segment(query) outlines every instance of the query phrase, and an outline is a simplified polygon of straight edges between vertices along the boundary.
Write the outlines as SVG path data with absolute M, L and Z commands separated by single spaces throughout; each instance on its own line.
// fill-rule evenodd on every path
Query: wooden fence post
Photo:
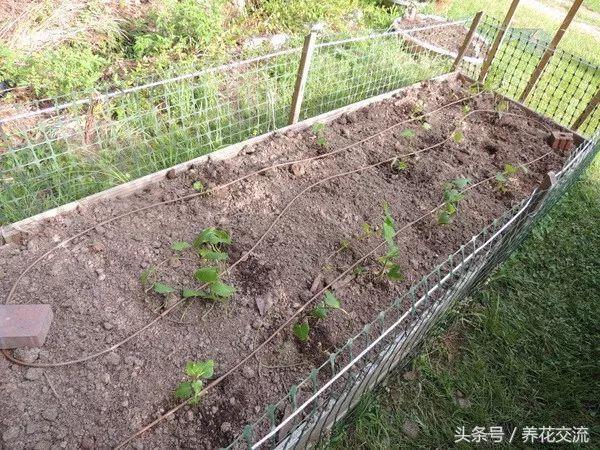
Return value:
M 573 123 L 571 127 L 573 130 L 577 130 L 600 103 L 600 86 L 594 96 L 589 102 L 584 110 L 577 118 Z
M 521 0 L 513 0 L 505 17 L 501 25 L 497 35 L 483 63 L 482 68 L 477 82 L 483 83 L 501 43 L 508 28 L 509 27 L 516 9 L 520 1 Z
M 462 59 L 467 51 L 470 44 L 479 24 L 483 14 L 483 11 L 479 11 L 475 15 L 469 30 L 459 50 L 456 58 L 452 66 L 452 71 L 456 71 Z
M 290 125 L 297 123 L 299 118 L 304 95 L 304 91 L 315 46 L 317 32 L 312 30 L 305 38 L 299 66 L 292 101 L 289 122 Z
M 575 0 L 551 42 L 533 72 L 524 90 L 519 99 L 522 104 L 529 95 L 537 82 L 553 54 L 558 44 L 569 26 L 582 3 L 584 0 Z

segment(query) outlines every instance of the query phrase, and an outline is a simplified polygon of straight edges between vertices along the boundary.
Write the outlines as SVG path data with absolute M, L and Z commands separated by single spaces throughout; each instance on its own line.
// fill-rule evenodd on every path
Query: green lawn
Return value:
M 445 448 L 453 445 L 456 426 L 464 426 L 469 434 L 474 426 L 503 426 L 505 430 L 519 427 L 516 442 L 520 442 L 523 426 L 590 426 L 591 440 L 597 444 L 600 437 L 600 420 L 597 414 L 600 400 L 600 357 L 599 353 L 600 321 L 600 156 L 594 164 L 536 228 L 520 250 L 494 274 L 484 288 L 449 314 L 445 324 L 428 341 L 409 369 L 417 378 L 411 381 L 398 372 L 391 375 L 387 384 L 362 400 L 350 418 L 337 428 L 330 444 L 330 448 Z M 417 437 L 410 437 L 403 430 L 408 421 L 419 425 Z

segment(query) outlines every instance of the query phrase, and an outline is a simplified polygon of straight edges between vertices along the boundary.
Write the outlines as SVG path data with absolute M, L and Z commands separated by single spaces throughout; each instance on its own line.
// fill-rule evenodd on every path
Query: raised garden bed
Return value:
M 394 23 L 394 29 L 400 32 L 400 37 L 406 41 L 415 52 L 425 51 L 450 57 L 456 59 L 460 46 L 467 35 L 468 27 L 462 22 L 453 23 L 442 17 L 431 15 L 418 15 L 413 19 L 406 18 Z M 464 55 L 465 61 L 477 65 L 483 62 L 482 55 L 486 54 L 488 45 L 481 35 L 475 33 Z
M 114 446 L 176 404 L 174 393 L 187 361 L 215 360 L 215 376 L 222 375 L 253 351 L 290 318 L 294 318 L 262 350 L 203 396 L 199 406 L 186 406 L 133 443 L 138 446 L 213 448 L 226 445 L 251 421 L 288 392 L 290 387 L 354 334 L 436 264 L 516 202 L 528 196 L 546 173 L 561 167 L 567 152 L 549 146 L 549 132 L 562 128 L 493 93 L 477 93 L 458 79 L 450 78 L 409 88 L 389 99 L 336 118 L 330 123 L 302 130 L 292 130 L 247 147 L 237 157 L 203 164 L 178 174 L 170 171 L 166 179 L 126 198 L 101 200 L 45 221 L 38 231 L 0 246 L 0 289 L 7 294 L 32 262 L 60 242 L 92 226 L 94 230 L 71 241 L 45 258 L 21 278 L 9 303 L 50 303 L 56 316 L 43 350 L 15 354 L 36 364 L 73 360 L 111 347 L 143 327 L 181 299 L 181 289 L 201 289 L 193 274 L 200 268 L 217 265 L 174 243 L 192 242 L 210 226 L 227 231 L 233 242 L 218 247 L 230 260 L 219 263 L 221 270 L 245 256 L 231 271 L 220 278 L 237 290 L 227 301 L 188 298 L 136 338 L 114 351 L 80 364 L 48 369 L 27 368 L 2 360 L 0 421 L 9 433 L 3 444 L 15 449 L 42 443 L 88 448 Z M 322 289 L 334 282 L 327 290 L 341 302 L 342 311 L 332 308 L 324 319 L 292 317 L 317 294 L 307 313 L 322 302 Z M 392 216 L 398 254 L 382 261 L 390 245 L 373 254 L 338 281 L 332 282 L 381 242 L 389 225 Z M 291 330 L 296 323 L 310 323 L 309 342 L 302 342 Z M 243 177 L 228 187 L 203 195 L 194 190 L 209 190 Z M 168 203 L 130 214 L 134 210 L 159 202 Z M 159 294 L 168 290 L 154 282 L 176 289 L 173 293 Z M 276 163 L 280 166 L 251 175 Z M 101 223 L 120 214 L 123 219 Z

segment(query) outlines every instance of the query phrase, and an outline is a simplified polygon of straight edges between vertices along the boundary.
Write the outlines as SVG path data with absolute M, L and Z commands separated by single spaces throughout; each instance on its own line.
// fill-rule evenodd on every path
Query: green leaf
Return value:
M 340 301 L 336 298 L 334 294 L 329 291 L 326 291 L 324 295 L 324 299 L 325 303 L 329 308 L 336 309 L 340 309 L 341 305 Z
M 165 295 L 166 294 L 172 293 L 176 291 L 177 290 L 165 284 L 158 282 L 153 285 L 153 289 L 156 293 Z
M 499 173 L 495 175 L 494 179 L 500 183 L 505 183 L 508 181 L 506 177 L 503 173 Z
M 445 191 L 444 192 L 444 200 L 449 203 L 456 203 L 460 202 L 463 198 L 463 196 L 458 190 L 454 189 L 449 189 Z
M 199 290 L 187 289 L 183 289 L 182 294 L 183 298 L 189 298 L 198 297 L 205 298 L 209 296 L 207 292 Z
M 391 265 L 386 274 L 386 275 L 390 280 L 397 281 L 403 281 L 405 278 L 404 274 L 402 273 L 401 268 L 398 264 L 395 264 Z
M 446 211 L 450 216 L 451 217 L 456 214 L 457 210 L 456 206 L 452 203 L 450 203 L 446 205 Z
M 393 225 L 390 224 L 387 218 L 386 218 L 383 223 L 383 236 L 386 242 L 390 245 L 394 245 L 394 239 L 395 231 Z
M 228 253 L 216 251 L 206 248 L 201 248 L 199 251 L 200 256 L 205 259 L 209 260 L 220 261 L 227 260 L 229 257 Z
M 217 268 L 213 267 L 205 267 L 197 270 L 195 274 L 195 278 L 199 281 L 203 283 L 216 283 L 219 279 L 219 273 Z
M 218 229 L 214 227 L 210 227 L 203 230 L 194 242 L 194 247 L 201 248 L 203 244 L 210 244 L 214 245 L 223 244 L 231 244 L 231 238 L 229 234 L 226 230 Z
M 397 159 L 395 159 L 392 165 L 393 168 L 399 171 L 402 171 L 407 169 L 408 167 L 408 163 L 404 161 Z
M 438 223 L 441 224 L 448 224 L 451 222 L 451 218 L 450 214 L 446 211 L 441 211 L 438 217 Z
M 190 361 L 186 364 L 185 371 L 186 375 L 197 378 L 211 378 L 214 373 L 214 360 L 207 360 L 199 362 L 194 361 Z
M 194 394 L 194 390 L 191 382 L 183 382 L 181 383 L 180 383 L 175 391 L 175 394 L 176 398 L 184 399 L 188 399 L 192 397 Z
M 471 181 L 469 178 L 463 178 L 458 178 L 452 181 L 452 183 L 456 188 L 461 189 L 463 189 L 472 182 Z
M 234 287 L 221 282 L 216 282 L 210 286 L 210 293 L 214 296 L 222 298 L 228 298 L 232 296 L 236 291 Z
M 141 272 L 140 277 L 140 281 L 145 288 L 148 283 L 149 279 L 156 271 L 157 270 L 153 267 L 149 267 Z
M 312 311 L 312 315 L 318 319 L 324 319 L 327 317 L 328 311 L 325 305 L 324 304 L 320 304 L 315 307 Z
M 509 176 L 517 174 L 519 171 L 519 169 L 513 165 L 509 163 L 508 163 L 504 165 L 504 172 L 503 172 L 505 176 Z
M 200 181 L 195 181 L 192 186 L 194 190 L 198 192 L 202 192 L 204 190 L 204 186 L 202 182 Z
M 309 338 L 310 327 L 309 327 L 308 323 L 304 322 L 302 323 L 296 323 L 293 327 L 293 332 L 296 337 L 302 342 L 307 342 Z
M 464 135 L 462 131 L 458 130 L 453 133 L 452 138 L 456 143 L 460 143 L 463 141 L 464 137 Z
M 174 242 L 171 246 L 171 249 L 175 251 L 182 251 L 187 249 L 191 247 L 191 246 L 188 242 L 182 241 L 176 241 L 178 242 Z
M 200 399 L 202 390 L 203 388 L 203 382 L 200 380 L 195 380 L 191 382 L 193 393 L 192 397 L 188 403 L 194 405 L 198 403 Z
M 409 129 L 404 129 L 400 134 L 401 137 L 404 137 L 410 139 L 414 138 L 416 135 L 416 134 L 413 130 Z
M 425 121 L 422 125 L 422 128 L 428 131 L 432 129 L 432 127 L 430 123 L 426 122 Z

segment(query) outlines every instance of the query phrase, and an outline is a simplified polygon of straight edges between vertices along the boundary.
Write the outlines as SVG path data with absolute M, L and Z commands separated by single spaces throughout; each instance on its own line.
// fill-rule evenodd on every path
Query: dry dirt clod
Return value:
M 320 272 L 315 278 L 310 288 L 310 292 L 313 294 L 320 288 L 321 288 L 323 281 L 323 276 Z
M 56 407 L 52 407 L 46 409 L 42 411 L 41 416 L 46 420 L 51 421 L 51 422 L 56 420 L 58 416 L 58 410 Z
M 176 173 L 175 169 L 169 169 L 171 170 L 167 171 L 166 176 L 167 179 L 175 179 L 177 177 L 177 173 Z
M 104 244 L 98 241 L 96 241 L 91 244 L 90 249 L 95 253 L 99 253 L 105 251 L 106 248 Z
M 43 373 L 43 369 L 39 368 L 30 368 L 26 371 L 24 376 L 26 380 L 31 381 L 36 381 L 40 379 L 42 377 Z
M 254 378 L 256 374 L 255 373 L 254 369 L 253 369 L 249 366 L 244 366 L 243 370 L 242 370 L 244 377 L 249 379 Z
M 24 362 L 29 364 L 33 363 L 38 359 L 40 351 L 39 348 L 16 348 L 13 353 L 14 357 Z
M 289 169 L 291 173 L 295 176 L 301 176 L 305 174 L 305 166 L 299 163 L 295 163 L 291 165 Z
M 20 433 L 20 428 L 17 426 L 13 426 L 9 428 L 2 434 L 2 439 L 4 442 L 8 442 L 13 440 L 19 437 Z

